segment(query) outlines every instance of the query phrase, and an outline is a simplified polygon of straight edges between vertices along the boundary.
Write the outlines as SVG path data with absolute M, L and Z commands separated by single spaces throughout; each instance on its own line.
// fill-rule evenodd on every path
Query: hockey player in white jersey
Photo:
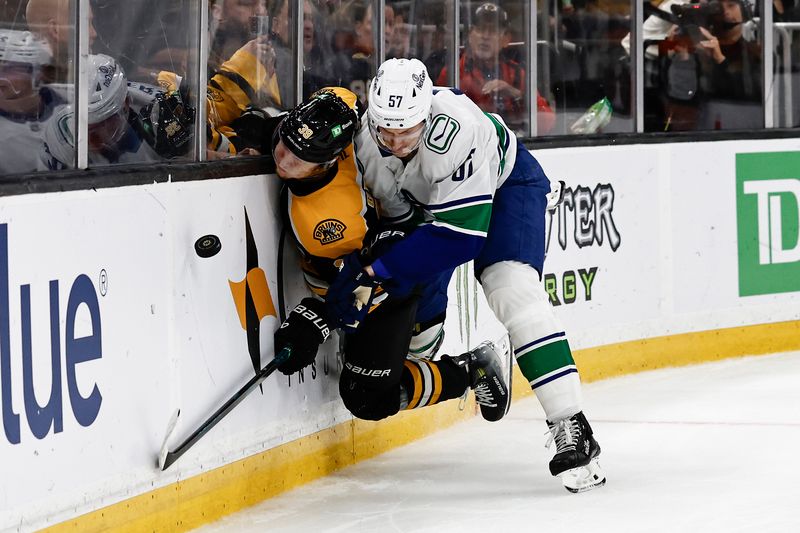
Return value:
M 127 80 L 121 66 L 111 57 L 101 54 L 92 54 L 88 59 L 89 81 L 87 85 L 88 94 L 88 133 L 89 163 L 96 165 L 119 163 L 135 163 L 152 161 L 160 159 L 153 149 L 145 143 L 129 123 L 130 105 Z M 45 133 L 45 141 L 40 154 L 40 165 L 43 169 L 58 170 L 73 168 L 75 153 L 75 113 L 72 105 L 66 105 L 59 109 L 48 124 Z
M 549 467 L 552 475 L 561 477 L 566 488 L 575 493 L 604 484 L 606 479 L 596 460 L 601 450 L 582 411 L 580 380 L 565 333 L 554 315 L 542 283 L 544 255 L 544 222 L 550 183 L 539 164 L 497 115 L 482 112 L 472 101 L 455 89 L 434 90 L 423 62 L 415 59 L 391 59 L 382 64 L 370 88 L 368 106 L 368 128 L 363 128 L 356 140 L 356 151 L 368 186 L 380 203 L 384 216 L 397 221 L 409 220 L 416 214 L 424 216 L 424 223 L 364 270 L 374 279 L 402 285 L 427 280 L 472 259 L 490 306 L 509 332 L 517 362 L 546 412 L 551 437 L 558 447 Z
M 150 162 L 181 155 L 190 149 L 194 111 L 190 106 L 183 104 L 177 91 L 165 91 L 160 87 L 139 83 L 129 83 L 121 66 L 112 57 L 102 54 L 88 55 L 89 81 L 88 86 L 88 134 L 89 164 L 96 165 Z M 44 141 L 40 153 L 40 169 L 58 170 L 72 168 L 75 154 L 74 135 L 75 116 L 72 105 L 65 105 L 57 110 L 45 128 Z M 74 91 L 71 86 L 67 86 L 66 93 L 70 100 Z
M 45 123 L 52 115 L 55 108 L 64 103 L 60 95 L 41 84 L 43 69 L 51 63 L 51 53 L 46 42 L 34 36 L 31 32 L 11 29 L 0 29 L 0 144 L 5 154 L 0 160 L 0 174 L 25 173 L 37 170 L 37 155 L 35 147 L 41 146 Z

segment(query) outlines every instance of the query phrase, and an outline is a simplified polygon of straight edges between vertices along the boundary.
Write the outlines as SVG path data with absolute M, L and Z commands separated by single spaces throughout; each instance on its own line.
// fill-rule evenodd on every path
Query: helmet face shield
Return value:
M 398 129 L 384 128 L 370 121 L 370 132 L 373 138 L 380 148 L 389 152 L 398 157 L 405 157 L 415 152 L 421 143 L 427 129 L 428 120 L 426 120 L 410 128 L 402 129 Z
M 0 100 L 4 102 L 32 97 L 38 88 L 41 69 L 51 63 L 51 56 L 48 44 L 30 32 L 10 29 L 0 29 Z
M 105 150 L 113 150 L 125 134 L 127 127 L 127 119 L 123 108 L 121 110 L 100 122 L 88 125 L 88 148 L 90 152 L 99 152 Z
M 34 66 L 29 64 L 15 63 L 0 63 L 0 98 L 7 99 L 14 99 L 31 93 L 35 86 L 35 77 Z

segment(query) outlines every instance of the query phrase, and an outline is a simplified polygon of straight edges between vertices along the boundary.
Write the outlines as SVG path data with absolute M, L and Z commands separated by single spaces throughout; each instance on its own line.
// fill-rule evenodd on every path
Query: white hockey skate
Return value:
M 560 478 L 565 488 L 572 493 L 577 493 L 587 491 L 605 484 L 606 478 L 604 473 L 597 460 L 601 450 L 599 445 L 593 437 L 593 432 L 583 413 L 579 412 L 571 417 L 554 423 L 547 420 L 550 436 L 546 445 L 548 449 L 554 441 L 557 447 L 556 454 L 550 462 L 549 467 L 552 475 Z
M 596 458 L 592 458 L 588 465 L 565 471 L 558 475 L 564 486 L 569 492 L 578 493 L 588 491 L 606 484 L 606 477 Z

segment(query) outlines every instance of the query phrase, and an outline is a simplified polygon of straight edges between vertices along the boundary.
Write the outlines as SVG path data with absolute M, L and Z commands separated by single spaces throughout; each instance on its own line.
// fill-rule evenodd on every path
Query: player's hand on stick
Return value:
M 307 296 L 292 311 L 276 332 L 274 338 L 275 352 L 279 353 L 287 345 L 291 347 L 291 355 L 288 360 L 277 367 L 281 372 L 288 375 L 298 371 L 309 365 L 314 361 L 320 345 L 326 340 L 330 333 L 330 329 L 327 322 L 325 304 L 319 300 Z

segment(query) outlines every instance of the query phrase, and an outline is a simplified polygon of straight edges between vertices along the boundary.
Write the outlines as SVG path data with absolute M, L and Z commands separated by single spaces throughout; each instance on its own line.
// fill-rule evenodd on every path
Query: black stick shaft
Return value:
M 264 367 L 196 429 L 191 435 L 174 450 L 167 453 L 162 470 L 166 470 L 170 466 L 196 443 L 218 423 L 269 376 L 273 373 L 282 362 L 289 358 L 291 350 L 287 347 L 277 354 L 275 358 Z

